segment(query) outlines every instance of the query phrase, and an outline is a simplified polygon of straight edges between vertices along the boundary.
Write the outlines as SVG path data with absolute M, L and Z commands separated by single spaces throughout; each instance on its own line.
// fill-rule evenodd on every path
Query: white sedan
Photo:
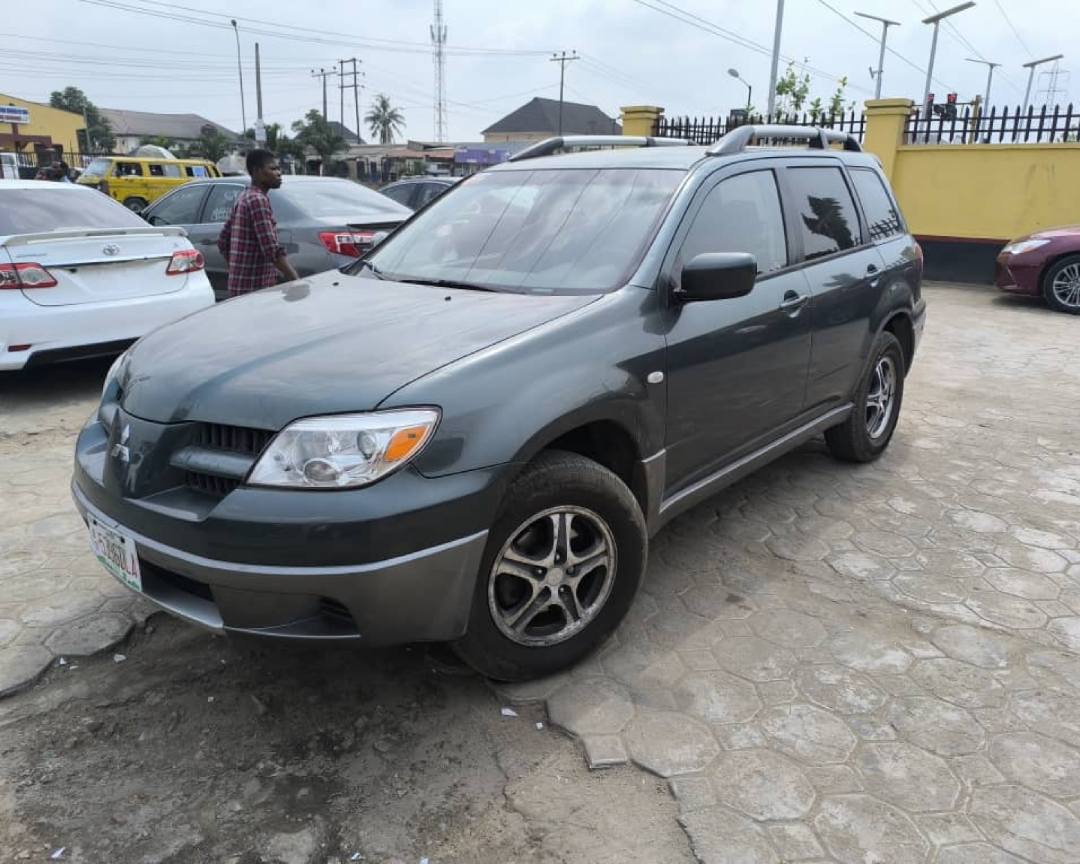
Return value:
M 101 193 L 83 186 L 43 181 L 0 180 L 0 371 L 53 362 L 120 353 L 129 343 L 158 327 L 214 304 L 214 294 L 206 277 L 202 254 L 195 250 L 180 227 L 149 227 L 140 217 Z

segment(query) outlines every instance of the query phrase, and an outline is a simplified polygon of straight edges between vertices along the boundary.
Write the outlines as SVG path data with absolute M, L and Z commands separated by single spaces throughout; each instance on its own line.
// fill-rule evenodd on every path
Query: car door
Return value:
M 674 244 L 668 272 L 668 283 L 677 285 L 682 265 L 705 252 L 752 252 L 757 258 L 759 275 L 753 290 L 744 297 L 707 302 L 673 303 L 668 324 L 668 415 L 666 469 L 669 492 L 674 492 L 770 440 L 802 412 L 810 350 L 809 295 L 803 275 L 791 266 L 793 258 L 775 170 L 760 163 L 750 166 L 740 165 L 708 180 L 691 205 Z
M 413 209 L 418 210 L 434 199 L 438 197 L 446 191 L 447 185 L 442 183 L 431 181 L 415 184 L 418 188 L 418 192 L 413 200 Z
M 190 238 L 192 225 L 198 221 L 202 204 L 207 192 L 207 186 L 203 184 L 195 184 L 181 187 L 166 195 L 145 209 L 142 215 L 151 225 L 162 226 L 181 226 L 188 230 Z
M 218 238 L 236 200 L 246 187 L 242 183 L 217 182 L 213 183 L 199 184 L 210 190 L 202 210 L 202 214 L 197 224 L 186 226 L 193 243 L 204 255 L 207 275 L 218 299 L 224 299 L 228 294 L 228 268 L 226 260 L 217 247 Z
M 395 183 L 379 191 L 383 194 L 400 204 L 413 210 L 417 209 L 414 203 L 419 183 L 407 182 L 405 183 Z
M 812 301 L 813 338 L 807 384 L 807 406 L 810 410 L 849 400 L 864 367 L 870 319 L 880 298 L 880 285 L 884 262 L 877 249 L 867 239 L 842 162 L 837 159 L 803 159 L 788 165 L 783 174 L 786 199 L 794 218 L 797 242 Z

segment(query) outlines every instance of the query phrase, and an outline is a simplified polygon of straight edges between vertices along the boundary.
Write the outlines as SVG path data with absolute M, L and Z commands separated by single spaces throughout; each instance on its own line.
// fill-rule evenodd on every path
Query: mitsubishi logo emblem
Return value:
M 114 256 L 120 253 L 120 247 L 115 244 L 106 244 L 102 249 L 103 253 L 108 256 Z
M 113 445 L 111 452 L 112 457 L 124 463 L 130 463 L 130 454 L 129 449 L 126 445 L 130 437 L 130 425 L 126 424 L 121 433 L 119 442 Z

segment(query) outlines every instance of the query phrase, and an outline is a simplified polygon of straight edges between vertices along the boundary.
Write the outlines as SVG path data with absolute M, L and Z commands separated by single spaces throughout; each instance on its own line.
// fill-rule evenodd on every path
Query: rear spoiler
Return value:
M 148 226 L 143 227 L 102 229 L 92 228 L 72 228 L 49 232 L 14 234 L 0 237 L 0 247 L 22 244 L 31 244 L 65 239 L 88 238 L 108 238 L 138 235 L 187 237 L 187 231 L 179 226 Z

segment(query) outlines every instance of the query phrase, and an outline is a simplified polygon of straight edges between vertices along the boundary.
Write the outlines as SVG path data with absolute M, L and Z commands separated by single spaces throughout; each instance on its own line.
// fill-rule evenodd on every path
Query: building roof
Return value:
M 364 143 L 363 139 L 358 137 L 356 133 L 338 121 L 330 121 L 328 124 L 333 132 L 349 143 Z
M 120 136 L 159 137 L 172 139 L 193 140 L 201 137 L 203 127 L 210 125 L 227 138 L 236 139 L 240 137 L 236 133 L 197 114 L 166 114 L 118 109 L 100 108 L 99 112 L 108 122 L 113 135 Z
M 559 100 L 536 97 L 490 126 L 483 130 L 483 134 L 545 133 L 558 134 Z M 563 101 L 562 134 L 621 134 L 621 128 L 616 121 L 602 112 L 597 106 Z

